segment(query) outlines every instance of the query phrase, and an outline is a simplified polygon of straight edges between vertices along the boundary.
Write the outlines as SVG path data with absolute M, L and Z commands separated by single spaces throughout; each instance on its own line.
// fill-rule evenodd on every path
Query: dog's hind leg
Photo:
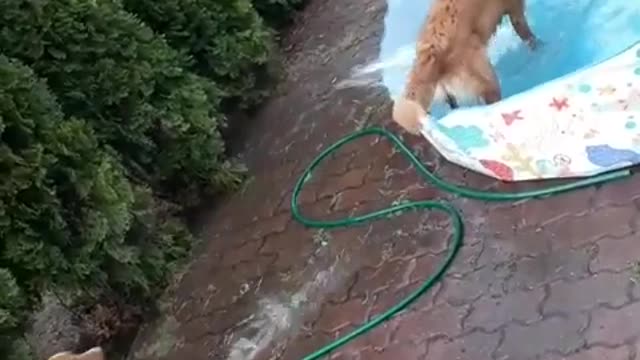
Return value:
M 483 99 L 485 104 L 491 104 L 501 100 L 501 91 L 498 79 L 493 67 L 490 61 L 485 46 L 478 46 L 471 50 L 465 63 L 463 72 L 464 80 L 473 92 Z

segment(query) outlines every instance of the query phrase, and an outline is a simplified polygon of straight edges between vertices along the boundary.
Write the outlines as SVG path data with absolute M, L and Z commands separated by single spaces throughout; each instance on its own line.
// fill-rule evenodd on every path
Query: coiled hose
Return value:
M 440 201 L 416 201 L 393 206 L 361 215 L 331 221 L 313 220 L 302 215 L 298 203 L 298 199 L 304 185 L 311 177 L 314 171 L 328 156 L 337 151 L 343 146 L 361 138 L 374 135 L 383 137 L 390 141 L 409 161 L 423 178 L 427 182 L 443 191 L 462 197 L 486 201 L 514 201 L 524 199 L 545 197 L 622 178 L 632 174 L 628 169 L 607 173 L 565 184 L 537 190 L 512 193 L 481 191 L 450 183 L 438 177 L 427 169 L 410 149 L 396 136 L 383 128 L 374 127 L 352 133 L 333 144 L 318 155 L 304 171 L 298 180 L 294 188 L 291 201 L 291 209 L 294 219 L 306 226 L 312 228 L 330 229 L 341 227 L 347 227 L 384 218 L 392 214 L 419 209 L 443 212 L 449 216 L 453 230 L 451 244 L 445 257 L 434 273 L 425 280 L 418 289 L 387 310 L 348 334 L 338 339 L 307 356 L 302 360 L 313 360 L 322 358 L 351 341 L 367 333 L 399 313 L 421 297 L 438 282 L 450 266 L 462 245 L 464 234 L 463 220 L 459 211 L 448 202 Z

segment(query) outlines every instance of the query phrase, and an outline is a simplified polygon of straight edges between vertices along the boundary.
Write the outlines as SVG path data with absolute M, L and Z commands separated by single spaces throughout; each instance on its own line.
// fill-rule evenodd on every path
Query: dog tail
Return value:
M 394 102 L 393 111 L 393 120 L 407 131 L 413 134 L 419 133 L 421 126 L 421 120 L 428 115 L 430 107 L 434 97 L 438 82 L 439 69 L 437 67 L 437 49 L 432 45 L 418 46 L 418 52 L 412 68 L 409 74 L 403 95 Z
M 418 103 L 405 97 L 400 97 L 394 101 L 392 115 L 393 120 L 406 131 L 415 135 L 419 134 L 421 127 L 421 121 L 427 114 Z

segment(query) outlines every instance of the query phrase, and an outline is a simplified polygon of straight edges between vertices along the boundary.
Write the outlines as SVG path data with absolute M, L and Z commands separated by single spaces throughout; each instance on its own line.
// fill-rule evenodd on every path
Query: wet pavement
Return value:
M 300 173 L 318 152 L 349 132 L 373 124 L 399 130 L 389 123 L 390 102 L 383 87 L 337 89 L 335 84 L 348 77 L 352 67 L 376 60 L 386 6 L 382 0 L 313 0 L 285 40 L 287 73 L 275 96 L 248 127 L 242 156 L 253 176 L 245 188 L 207 215 L 202 244 L 196 249 L 192 263 L 169 290 L 163 303 L 162 316 L 141 331 L 129 359 L 134 360 L 259 360 L 270 359 L 297 360 L 360 325 L 409 294 L 433 271 L 447 250 L 450 231 L 447 217 L 434 213 L 410 213 L 358 227 L 326 231 L 305 228 L 292 219 L 289 207 L 291 191 Z M 403 201 L 435 198 L 449 200 L 464 213 L 466 230 L 465 244 L 442 283 L 402 314 L 332 355 L 331 359 L 405 359 L 464 360 L 509 359 L 640 360 L 640 286 L 640 236 L 636 233 L 640 216 L 640 175 L 598 188 L 586 189 L 546 199 L 501 204 L 462 199 L 440 192 L 421 181 L 406 161 L 383 140 L 368 138 L 344 148 L 313 176 L 301 198 L 305 215 L 328 219 L 369 211 Z M 448 180 L 477 188 L 512 191 L 536 188 L 542 184 L 502 184 L 450 164 L 438 157 L 423 139 L 404 137 L 429 167 Z

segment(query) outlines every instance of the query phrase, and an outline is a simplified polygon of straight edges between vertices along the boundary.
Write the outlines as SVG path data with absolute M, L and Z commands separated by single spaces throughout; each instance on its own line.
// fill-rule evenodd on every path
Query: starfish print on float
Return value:
M 569 107 L 568 99 L 565 97 L 559 98 L 559 99 L 554 97 L 549 105 L 549 106 L 554 108 L 558 111 L 560 111 Z
M 521 120 L 525 119 L 521 116 L 521 110 L 516 110 L 509 113 L 502 113 L 501 115 L 506 125 L 509 126 L 513 124 L 516 120 Z

